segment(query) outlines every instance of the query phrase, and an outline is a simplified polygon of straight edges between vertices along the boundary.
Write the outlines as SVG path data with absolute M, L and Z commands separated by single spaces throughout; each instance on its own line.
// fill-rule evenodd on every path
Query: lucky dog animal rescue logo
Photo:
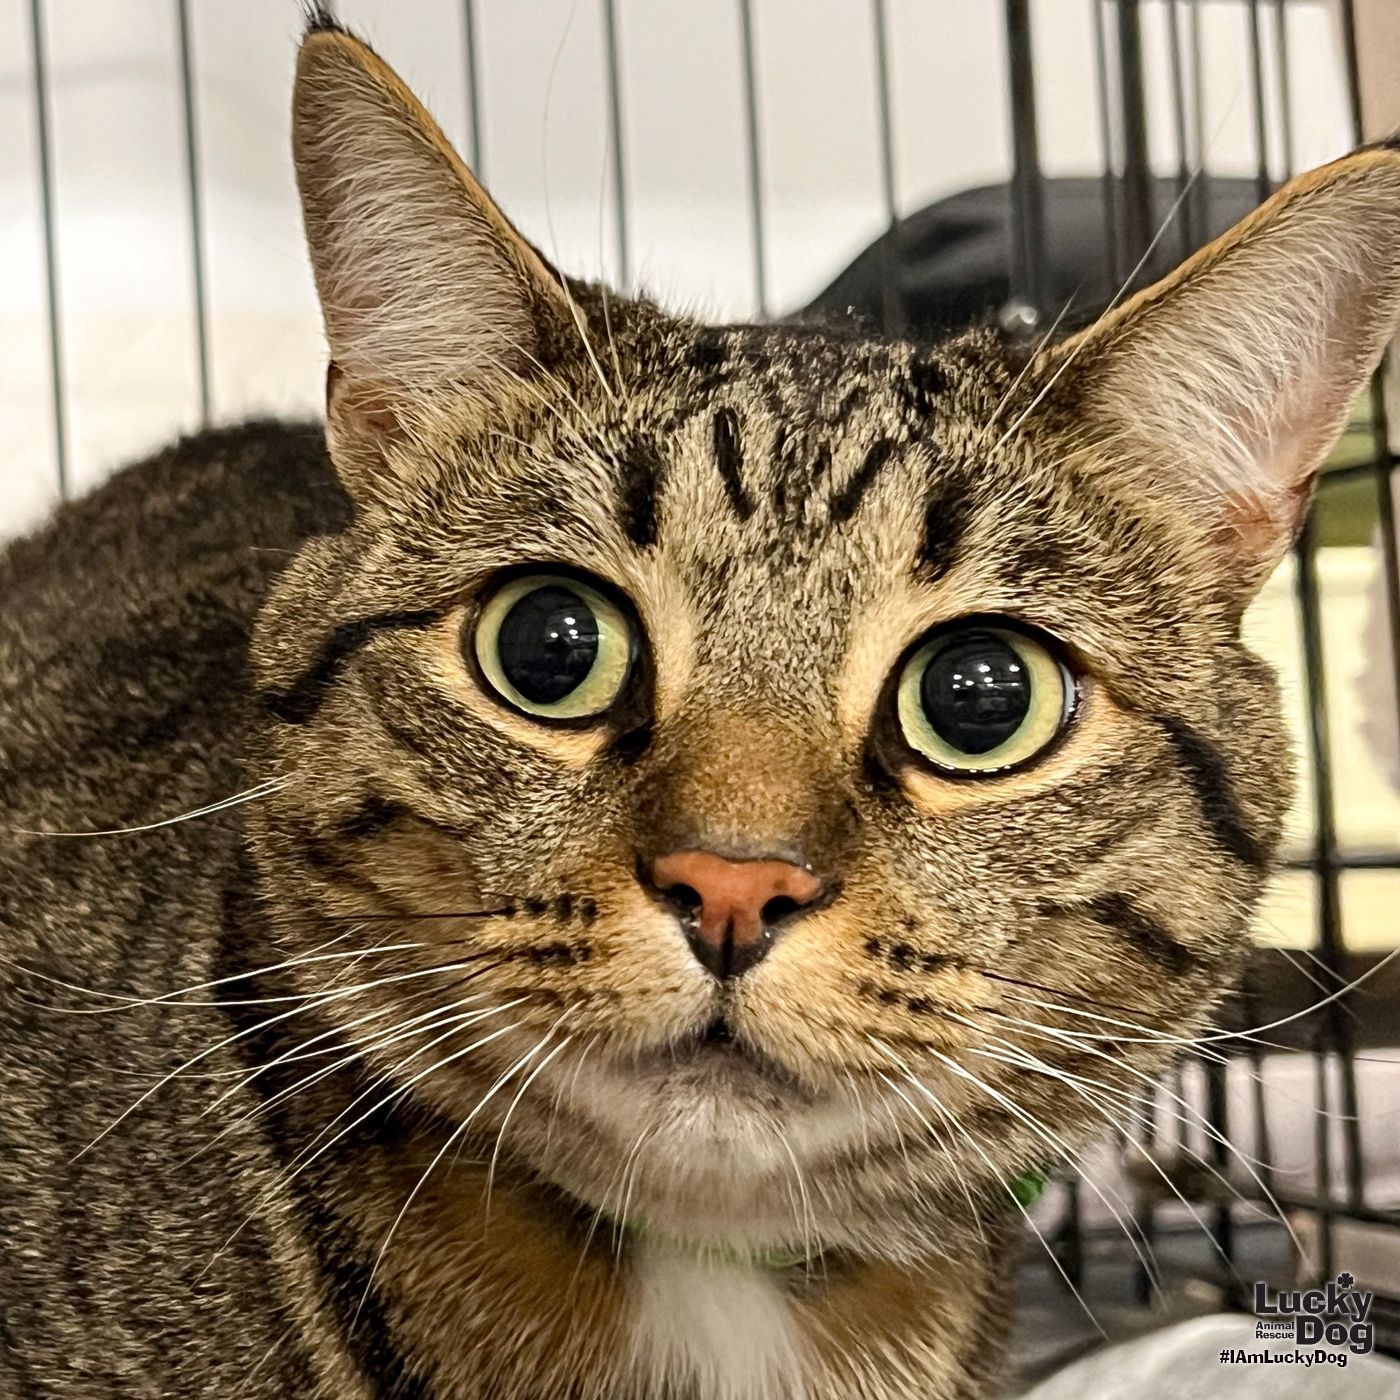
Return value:
M 1262 1341 L 1290 1342 L 1299 1347 L 1316 1347 L 1321 1344 L 1363 1356 L 1374 1350 L 1375 1328 L 1370 1315 L 1375 1293 L 1356 1289 L 1354 1276 L 1342 1271 L 1335 1280 L 1314 1288 L 1273 1290 L 1266 1283 L 1256 1282 L 1253 1287 L 1253 1310 L 1257 1318 L 1256 1338 Z M 1282 1362 L 1296 1359 L 1292 1354 L 1242 1352 L 1229 1360 Z M 1345 1353 L 1324 1356 L 1331 1363 L 1345 1365 Z M 1320 1354 L 1310 1359 L 1324 1359 Z

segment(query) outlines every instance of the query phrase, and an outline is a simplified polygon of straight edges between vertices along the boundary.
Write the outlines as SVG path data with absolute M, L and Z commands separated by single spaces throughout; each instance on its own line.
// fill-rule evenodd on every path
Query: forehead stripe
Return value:
M 629 446 L 620 461 L 619 510 L 623 530 L 631 541 L 641 549 L 655 545 L 659 530 L 659 495 L 663 477 L 664 464 L 654 445 L 640 439 Z
M 924 529 L 917 561 L 917 571 L 930 581 L 937 580 L 949 571 L 957 559 L 973 514 L 972 502 L 962 481 L 954 476 L 935 486 L 925 500 Z
M 722 408 L 715 415 L 713 426 L 714 453 L 718 470 L 728 499 L 738 519 L 744 521 L 752 515 L 754 507 L 742 479 L 743 455 L 737 417 L 732 409 Z
M 831 507 L 831 518 L 834 524 L 842 524 L 850 520 L 858 509 L 865 495 L 876 479 L 884 465 L 893 457 L 897 445 L 892 439 L 880 438 L 870 447 L 860 465 L 845 485 L 834 497 Z

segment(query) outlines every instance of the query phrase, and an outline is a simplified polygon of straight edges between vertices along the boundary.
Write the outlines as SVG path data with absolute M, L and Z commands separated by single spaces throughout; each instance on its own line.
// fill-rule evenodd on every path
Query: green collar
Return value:
M 1046 1168 L 1038 1167 L 1029 1169 L 1011 1180 L 1007 1189 L 1022 1209 L 1028 1209 L 1041 1197 L 1048 1182 L 1048 1172 Z

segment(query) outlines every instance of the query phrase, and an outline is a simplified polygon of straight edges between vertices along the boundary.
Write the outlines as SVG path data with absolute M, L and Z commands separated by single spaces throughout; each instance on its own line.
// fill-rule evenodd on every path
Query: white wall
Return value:
M 60 295 L 72 483 L 77 490 L 197 419 L 190 239 L 173 0 L 46 0 Z M 214 413 L 222 420 L 260 411 L 315 412 L 320 393 L 321 349 L 287 155 L 287 98 L 299 21 L 295 0 L 191 0 L 205 219 Z M 724 317 L 751 315 L 755 304 L 737 4 L 732 0 L 618 0 L 632 278 L 668 301 Z M 799 304 L 883 227 L 874 42 L 868 0 L 753 0 L 771 306 Z M 616 274 L 600 0 L 479 0 L 483 174 L 510 214 L 568 269 Z M 56 494 L 27 0 L 0 0 L 0 535 L 37 520 Z M 887 0 L 897 202 L 904 210 L 1008 171 L 1002 0 Z M 1090 0 L 1039 0 L 1033 13 L 1044 164 L 1053 173 L 1096 171 L 1101 161 Z M 342 0 L 342 17 L 373 40 L 427 100 L 454 140 L 469 142 L 464 30 L 461 0 Z M 1253 168 L 1246 7 L 1236 0 L 1202 2 L 1205 126 L 1212 168 Z M 1318 163 L 1348 144 L 1338 51 L 1329 9 L 1306 2 L 1289 6 L 1296 163 Z M 1164 3 L 1147 4 L 1147 44 L 1156 154 L 1173 165 Z M 1270 53 L 1272 7 L 1263 7 Z

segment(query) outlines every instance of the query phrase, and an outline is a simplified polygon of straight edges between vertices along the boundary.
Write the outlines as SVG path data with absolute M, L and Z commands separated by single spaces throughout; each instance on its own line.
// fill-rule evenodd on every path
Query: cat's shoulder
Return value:
M 133 766 L 181 771 L 205 764 L 227 730 L 245 691 L 248 634 L 267 590 L 307 537 L 344 527 L 351 511 L 329 465 L 320 426 L 262 421 L 190 436 L 118 473 L 95 491 L 60 508 L 42 529 L 11 544 L 0 557 L 0 806 L 22 802 L 26 789 L 91 785 L 106 796 L 85 817 L 90 825 L 100 805 L 112 823 Z
M 151 581 L 184 563 L 207 563 L 214 555 L 295 547 L 307 535 L 341 527 L 350 509 L 329 465 L 320 424 L 257 420 L 182 437 L 166 448 L 119 471 L 98 488 L 59 508 L 39 530 L 10 544 L 0 557 L 0 591 L 6 599 L 5 617 L 21 616 L 25 603 L 57 591 L 56 602 L 87 580 L 118 573 L 113 583 Z

